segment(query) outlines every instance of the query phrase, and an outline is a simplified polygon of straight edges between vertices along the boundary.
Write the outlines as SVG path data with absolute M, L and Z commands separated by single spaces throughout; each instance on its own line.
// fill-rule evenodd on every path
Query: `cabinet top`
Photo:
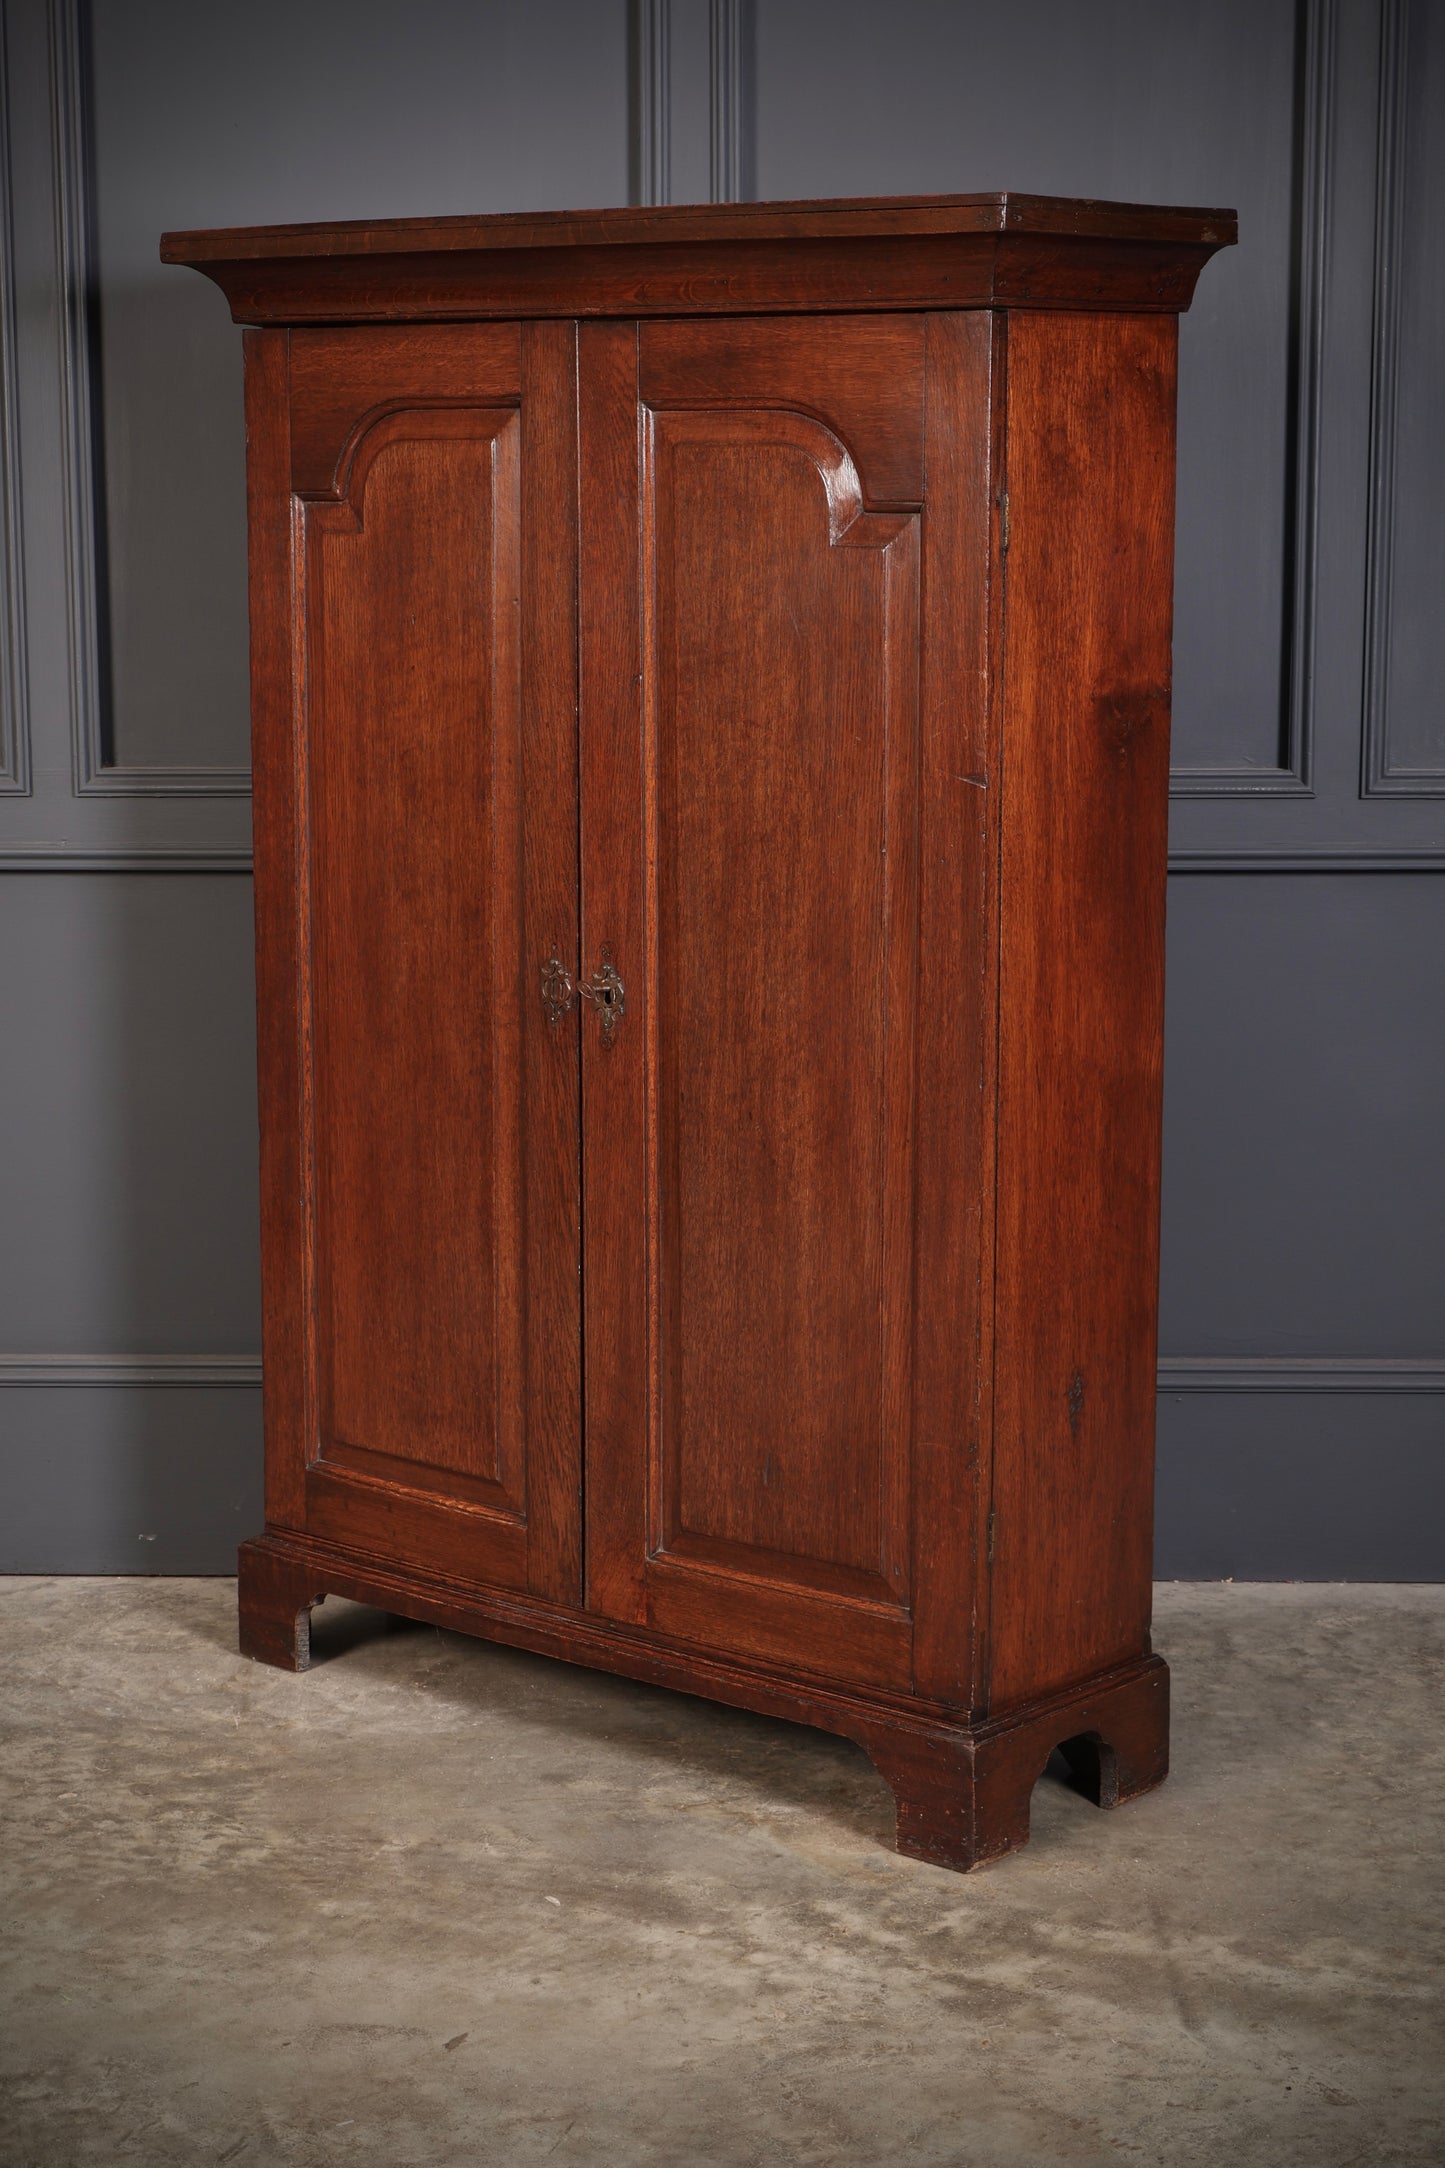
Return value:
M 459 319 L 537 315 L 708 314 L 765 310 L 1027 307 L 1176 311 L 1187 307 L 1202 263 L 1237 237 L 1233 210 L 1136 205 L 1007 193 L 819 200 L 308 224 L 169 233 L 161 237 L 161 259 L 201 270 L 223 287 L 237 321 L 262 324 Z

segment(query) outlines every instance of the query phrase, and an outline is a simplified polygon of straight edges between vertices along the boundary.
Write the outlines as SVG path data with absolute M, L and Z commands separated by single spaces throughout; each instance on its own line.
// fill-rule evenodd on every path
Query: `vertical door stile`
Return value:
M 609 956 L 625 987 L 626 1015 L 609 1043 L 596 1014 L 581 1014 L 582 1080 L 587 1604 L 616 1621 L 646 1622 L 649 1379 L 647 1226 L 648 1134 L 646 1039 L 652 991 L 647 971 L 641 706 L 642 644 L 639 520 L 642 501 L 637 381 L 637 328 L 632 322 L 598 321 L 579 325 L 580 675 L 582 925 L 579 967 L 584 980 Z
M 647 1293 L 646 1548 L 649 1558 L 664 1541 L 669 1503 L 663 1434 L 660 1204 L 664 1181 L 659 1120 L 659 1037 L 662 1021 L 658 871 L 659 823 L 659 687 L 657 670 L 655 473 L 657 445 L 654 413 L 641 398 L 640 365 L 642 330 L 638 327 L 639 377 L 636 408 L 639 464 L 638 572 L 640 587 L 640 715 L 642 730 L 642 801 L 646 1011 L 646 1165 L 644 1177 Z M 686 1019 L 675 1007 L 669 1020 L 673 1030 L 686 1029 Z
M 581 1600 L 583 1582 L 580 1055 L 575 1018 L 551 1024 L 538 998 L 539 975 L 553 951 L 576 964 L 579 935 L 579 852 L 577 552 L 577 343 L 575 322 L 543 320 L 523 325 L 521 336 L 522 458 L 522 800 L 524 825 L 523 984 L 524 1054 L 522 1110 L 527 1174 L 526 1261 L 529 1431 L 527 1496 L 529 1587 L 538 1595 L 573 1605 Z

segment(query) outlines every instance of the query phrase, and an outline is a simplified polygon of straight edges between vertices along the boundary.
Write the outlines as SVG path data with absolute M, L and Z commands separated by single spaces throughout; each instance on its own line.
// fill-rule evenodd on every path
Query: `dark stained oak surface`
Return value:
M 521 402 L 521 328 L 518 324 L 398 326 L 386 333 L 338 326 L 292 333 L 288 343 L 291 407 L 291 484 L 301 496 L 343 496 L 349 486 L 349 463 L 369 428 L 384 415 L 433 406 L 459 407 Z
M 996 1709 L 1132 1655 L 1147 1638 L 1151 1585 L 1170 671 L 1175 333 L 1173 322 L 1035 316 L 1012 324 L 1009 332 L 1008 556 L 1001 824 L 997 1218 L 991 1678 Z
M 519 452 L 516 410 L 481 407 L 389 416 L 368 432 L 345 506 L 317 506 L 309 516 L 308 591 L 317 1170 L 321 1288 L 322 1449 L 325 1459 L 379 1455 L 458 1477 L 519 1512 L 520 1290 L 514 1245 L 522 1225 L 517 995 L 510 960 L 520 947 L 519 683 L 516 638 Z M 457 1029 L 459 1011 L 479 1028 Z
M 871 507 L 920 507 L 924 496 L 925 320 L 919 316 L 813 317 L 797 323 L 768 318 L 730 317 L 649 322 L 639 342 L 639 394 L 652 410 L 696 408 L 779 410 L 814 416 L 835 433 L 854 461 L 865 503 Z
M 951 195 L 607 208 L 585 211 L 317 223 L 168 233 L 161 238 L 161 260 L 176 263 L 290 255 L 418 253 L 548 247 L 571 249 L 600 244 L 622 247 L 660 240 L 717 244 L 763 237 L 803 241 L 840 235 L 995 234 L 1004 232 L 1227 244 L 1236 238 L 1236 215 L 1233 210 L 1143 205 L 1001 192 Z
M 568 325 L 312 333 L 255 348 L 251 470 L 275 490 L 283 450 L 295 494 L 284 553 L 268 502 L 252 516 L 257 626 L 266 632 L 275 560 L 292 565 L 289 636 L 256 643 L 258 921 L 265 1157 L 283 1153 L 266 1204 L 267 1364 L 284 1405 L 267 1430 L 283 1524 L 351 1537 L 443 1571 L 460 1557 L 496 1583 L 574 1598 L 581 1589 L 578 1095 L 575 1034 L 550 1031 L 521 960 L 552 941 L 575 951 L 576 888 L 574 463 L 575 339 Z
M 1149 1645 L 1176 322 L 1204 259 L 1233 236 L 1232 215 L 1008 196 L 568 214 L 169 237 L 167 255 L 208 269 L 261 328 L 248 333 L 268 1531 L 241 1554 L 242 1647 L 270 1663 L 304 1664 L 308 1607 L 324 1591 L 833 1728 L 862 1742 L 896 1792 L 902 1850 L 967 1868 L 1025 1841 L 1031 1783 L 1055 1745 L 1103 1806 L 1159 1782 L 1167 1762 L 1167 1673 Z M 606 1014 L 576 993 L 609 975 L 626 998 Z
M 1118 204 L 1013 194 L 644 208 L 251 228 L 166 234 L 161 260 L 202 269 L 224 288 L 237 321 L 289 323 L 555 315 L 579 316 L 978 306 L 1004 300 L 1020 305 L 1177 310 L 1187 306 L 1202 263 L 1236 237 L 1232 211 Z
M 908 1594 L 913 999 L 917 870 L 918 515 L 865 511 L 861 474 L 827 420 L 795 410 L 787 390 L 812 378 L 812 405 L 826 410 L 830 378 L 849 376 L 849 356 L 892 325 L 840 326 L 763 323 L 733 351 L 715 352 L 714 325 L 697 327 L 703 363 L 691 380 L 667 328 L 675 407 L 655 387 L 645 403 L 649 472 L 644 498 L 647 746 L 643 817 L 655 946 L 652 1042 L 656 1276 L 651 1613 L 682 1631 L 695 1603 L 737 1612 L 736 1634 L 758 1633 L 762 1583 L 793 1647 L 818 1633 L 816 1590 L 830 1601 L 836 1666 L 859 1661 L 876 1677 L 884 1623 L 854 1610 L 855 1600 L 899 1610 Z M 897 410 L 922 416 L 922 340 L 895 354 Z M 891 1626 L 892 1674 L 906 1679 L 911 1663 L 902 1616 Z M 653 386 L 650 325 L 641 338 L 644 376 Z

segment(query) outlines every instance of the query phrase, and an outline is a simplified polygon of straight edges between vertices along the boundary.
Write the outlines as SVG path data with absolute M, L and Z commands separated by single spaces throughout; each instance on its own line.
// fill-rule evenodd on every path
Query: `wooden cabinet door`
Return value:
M 549 1023 L 538 989 L 549 954 L 575 965 L 577 918 L 575 623 L 575 334 L 571 325 L 497 325 L 260 334 L 251 351 L 258 861 L 260 929 L 270 1521 L 462 1577 L 577 1602 L 581 1587 L 577 1019 Z
M 987 758 L 992 328 L 987 317 L 810 317 L 581 327 L 583 967 L 610 960 L 625 989 L 620 1023 L 588 1016 L 583 1033 L 588 1601 L 600 1613 L 757 1660 L 965 1702 L 972 1698 L 982 1262 L 988 1181 Z

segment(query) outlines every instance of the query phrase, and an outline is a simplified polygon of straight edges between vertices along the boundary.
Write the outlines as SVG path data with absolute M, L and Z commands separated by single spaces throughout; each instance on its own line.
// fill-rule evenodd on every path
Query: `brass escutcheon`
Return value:
M 542 971 L 541 986 L 543 1004 L 550 1025 L 555 1026 L 571 1009 L 574 1000 L 591 1002 L 600 1014 L 604 1045 L 611 1046 L 625 1011 L 625 989 L 609 951 L 604 948 L 600 965 L 591 980 L 575 983 L 563 962 L 554 943 L 552 954 Z

